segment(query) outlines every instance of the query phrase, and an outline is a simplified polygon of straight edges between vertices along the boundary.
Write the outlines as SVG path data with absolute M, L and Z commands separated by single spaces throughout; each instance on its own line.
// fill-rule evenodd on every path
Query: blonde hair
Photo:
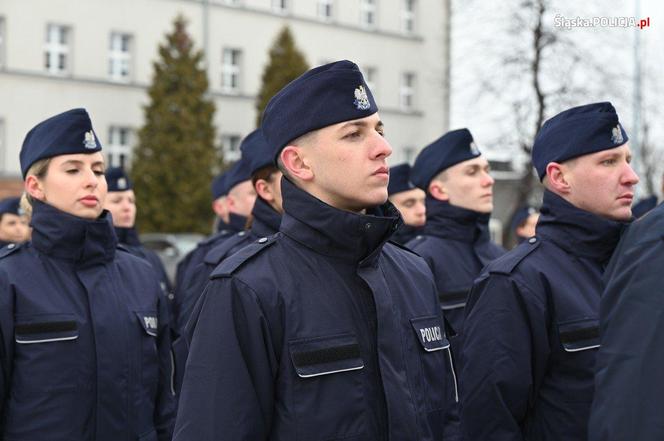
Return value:
M 36 177 L 39 181 L 46 177 L 50 163 L 52 158 L 46 158 L 37 161 L 30 166 L 26 174 L 26 178 L 31 175 Z M 24 191 L 21 197 L 20 203 L 20 207 L 29 218 L 33 217 L 32 216 L 32 207 L 33 199 L 31 195 Z

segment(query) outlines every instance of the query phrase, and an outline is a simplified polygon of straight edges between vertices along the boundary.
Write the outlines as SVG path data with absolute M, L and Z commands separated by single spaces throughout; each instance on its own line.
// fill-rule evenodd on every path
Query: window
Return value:
M 56 75 L 61 75 L 69 72 L 70 64 L 70 28 L 59 25 L 50 24 L 47 26 L 45 52 L 45 68 L 48 73 Z
M 415 74 L 411 73 L 403 73 L 402 75 L 400 87 L 400 108 L 403 110 L 412 110 L 414 106 Z
M 2 17 L 0 17 L 0 69 L 4 68 L 6 66 L 5 53 L 5 43 L 6 39 L 5 34 L 6 36 L 5 27 L 5 19 Z
M 403 147 L 402 152 L 403 150 L 403 162 L 412 163 L 412 162 L 415 158 L 415 147 L 411 146 L 405 146 L 407 147 Z
M 377 96 L 377 88 L 376 84 L 377 78 L 377 70 L 375 67 L 371 67 L 367 66 L 362 70 L 365 81 L 369 89 L 374 97 L 375 99 Z
M 377 5 L 376 7 L 377 0 L 361 0 L 360 7 L 360 23 L 363 27 L 368 28 L 375 28 L 376 24 L 376 13 Z
M 113 32 L 110 37 L 109 58 L 109 77 L 115 81 L 129 81 L 131 72 L 130 68 L 131 60 L 131 46 L 132 38 L 130 34 L 117 33 Z
M 121 167 L 126 170 L 130 168 L 131 162 L 131 129 L 127 127 L 117 126 L 111 126 L 109 130 L 109 141 L 105 148 L 103 149 L 107 151 L 108 164 L 109 167 Z
M 284 14 L 288 12 L 288 0 L 272 0 L 271 5 L 272 3 L 272 8 L 273 12 L 281 14 Z
M 401 21 L 401 28 L 403 33 L 409 34 L 413 33 L 415 29 L 415 5 L 416 0 L 402 0 Z
M 317 14 L 318 18 L 324 21 L 328 21 L 332 20 L 333 16 L 333 6 L 334 0 L 318 0 L 317 7 Z
M 241 156 L 240 146 L 241 140 L 241 135 L 229 134 L 227 135 L 222 135 L 221 139 L 222 149 L 223 158 L 226 163 L 239 160 Z
M 240 73 L 241 51 L 236 49 L 230 49 L 226 48 L 223 50 L 222 61 L 222 91 L 226 93 L 237 94 L 240 92 Z

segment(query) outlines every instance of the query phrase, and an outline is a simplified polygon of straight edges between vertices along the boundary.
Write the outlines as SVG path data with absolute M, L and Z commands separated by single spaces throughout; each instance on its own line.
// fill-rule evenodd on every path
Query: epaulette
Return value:
M 242 240 L 246 240 L 248 234 L 245 230 L 230 237 L 226 240 L 219 244 L 215 246 L 205 255 L 204 260 L 205 264 L 217 265 L 223 258 L 227 256 L 228 252 L 238 245 Z
M 22 247 L 23 244 L 17 244 L 11 243 L 7 245 L 0 248 L 0 259 L 1 259 L 15 252 Z
M 388 244 L 389 243 L 397 247 L 415 255 L 419 257 L 421 257 L 420 255 L 411 249 L 402 244 L 399 243 L 391 240 L 388 240 Z
M 116 249 L 126 252 L 131 253 L 131 251 L 124 245 L 119 243 L 116 245 Z
M 211 279 L 230 276 L 234 272 L 242 265 L 250 260 L 256 255 L 277 241 L 278 235 L 273 235 L 273 236 L 261 238 L 240 250 L 222 261 L 220 265 L 211 273 L 210 277 Z
M 515 267 L 527 256 L 540 246 L 541 242 L 537 237 L 532 237 L 512 250 L 501 256 L 489 264 L 488 269 L 489 273 L 506 274 L 511 274 Z

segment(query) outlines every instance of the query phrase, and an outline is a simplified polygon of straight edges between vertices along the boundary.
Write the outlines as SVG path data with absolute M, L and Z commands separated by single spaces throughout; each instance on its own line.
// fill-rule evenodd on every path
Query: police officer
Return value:
M 174 397 L 171 391 L 171 365 L 167 314 L 160 288 L 148 263 L 118 248 L 109 213 L 102 209 L 107 190 L 101 148 L 85 109 L 74 109 L 41 122 L 27 134 L 20 153 L 21 170 L 32 207 L 33 240 L 27 244 L 5 247 L 0 254 L 0 430 L 2 439 L 25 440 L 169 440 L 172 430 Z
M 536 232 L 536 227 L 539 216 L 538 210 L 534 207 L 526 205 L 519 208 L 515 213 L 512 219 L 510 229 L 517 241 L 518 244 L 534 236 Z
M 390 203 L 374 208 L 387 201 L 388 169 L 385 158 L 391 154 L 373 97 L 356 65 L 346 60 L 313 68 L 289 84 L 272 98 L 263 114 L 262 129 L 282 172 L 283 217 L 279 233 L 240 250 L 217 267 L 192 317 L 192 338 L 174 440 L 201 439 L 310 439 L 425 440 L 441 439 L 441 416 L 446 406 L 445 375 L 448 352 L 432 276 L 423 259 L 386 241 L 400 224 L 398 212 Z
M 255 199 L 255 193 L 251 184 L 251 177 L 248 162 L 241 157 L 224 173 L 218 176 L 213 180 L 211 188 L 213 196 L 212 209 L 218 217 L 217 232 L 208 238 L 202 241 L 178 263 L 176 271 L 175 294 L 173 309 L 176 317 L 176 324 L 184 321 L 178 318 L 183 307 L 180 302 L 185 296 L 184 292 L 188 290 L 192 275 L 196 268 L 201 265 L 206 254 L 215 246 L 237 233 L 244 230 Z
M 26 221 L 21 213 L 20 206 L 20 197 L 10 197 L 0 201 L 0 248 L 10 243 L 21 243 L 28 239 L 29 232 L 29 228 Z
M 240 148 L 247 164 L 253 186 L 257 195 L 251 214 L 251 226 L 249 230 L 239 232 L 225 240 L 220 241 L 207 252 L 202 263 L 192 270 L 187 282 L 187 289 L 182 291 L 179 301 L 178 329 L 184 329 L 195 304 L 202 293 L 214 268 L 225 258 L 247 245 L 262 237 L 271 236 L 278 231 L 282 213 L 281 192 L 281 173 L 273 163 L 273 151 L 265 141 L 259 128 L 249 134 L 242 142 Z
M 169 299 L 169 304 L 172 297 L 172 288 L 162 262 L 154 251 L 147 249 L 141 244 L 135 226 L 135 222 L 137 211 L 132 181 L 121 167 L 110 167 L 105 173 L 108 189 L 108 193 L 103 207 L 109 211 L 112 217 L 115 232 L 119 242 L 130 253 L 149 262 L 154 269 L 164 293 Z
M 458 129 L 447 133 L 423 149 L 418 156 L 411 172 L 411 178 L 417 186 L 426 192 L 426 225 L 422 234 L 406 245 L 424 258 L 432 269 L 436 281 L 439 297 L 449 328 L 454 353 L 455 338 L 461 331 L 463 320 L 463 308 L 473 281 L 484 265 L 504 253 L 504 249 L 490 241 L 488 224 L 493 206 L 492 189 L 494 181 L 489 172 L 489 162 L 479 151 L 468 129 Z
M 662 294 L 664 284 L 661 274 L 664 263 L 663 233 L 664 229 L 664 206 L 660 205 L 644 217 L 634 222 L 627 230 L 614 254 L 605 274 L 606 288 L 601 298 L 600 319 L 600 338 L 601 346 L 597 355 L 594 398 L 589 426 L 589 439 L 593 441 L 636 440 L 664 440 L 664 419 L 659 406 L 664 395 L 664 379 L 661 372 L 664 361 L 664 336 L 662 332 L 664 301 Z
M 425 192 L 414 186 L 410 179 L 410 165 L 405 163 L 394 166 L 390 167 L 389 173 L 390 175 L 388 187 L 389 200 L 399 211 L 403 220 L 403 224 L 393 235 L 391 240 L 403 245 L 415 237 L 420 232 L 426 221 Z
M 464 128 L 447 133 L 423 149 L 418 156 L 411 171 L 411 178 L 415 185 L 426 192 L 426 224 L 421 234 L 406 245 L 424 258 L 433 271 L 441 307 L 443 310 L 457 368 L 459 363 L 457 354 L 464 315 L 463 309 L 474 278 L 479 274 L 483 266 L 506 251 L 491 241 L 488 226 L 493 207 L 492 190 L 494 181 L 489 172 L 489 163 L 478 149 L 469 130 Z M 446 433 L 449 438 L 458 437 L 460 433 L 458 407 L 450 407 L 446 420 Z
M 486 267 L 476 281 L 469 297 L 463 336 L 461 383 L 462 425 L 466 440 L 586 440 L 588 419 L 593 393 L 594 364 L 599 340 L 598 328 L 600 295 L 604 287 L 602 276 L 626 222 L 630 220 L 633 191 L 638 179 L 630 165 L 631 155 L 627 136 L 611 103 L 603 102 L 571 108 L 546 121 L 536 137 L 532 151 L 533 163 L 545 189 L 536 235 Z

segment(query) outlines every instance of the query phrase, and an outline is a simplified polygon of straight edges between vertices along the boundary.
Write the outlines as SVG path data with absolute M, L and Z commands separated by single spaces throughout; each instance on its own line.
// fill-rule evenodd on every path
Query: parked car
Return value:
M 140 235 L 140 239 L 144 246 L 156 252 L 164 265 L 167 275 L 173 285 L 174 282 L 176 269 L 178 262 L 194 249 L 199 242 L 204 239 L 203 235 L 195 233 L 146 233 Z

